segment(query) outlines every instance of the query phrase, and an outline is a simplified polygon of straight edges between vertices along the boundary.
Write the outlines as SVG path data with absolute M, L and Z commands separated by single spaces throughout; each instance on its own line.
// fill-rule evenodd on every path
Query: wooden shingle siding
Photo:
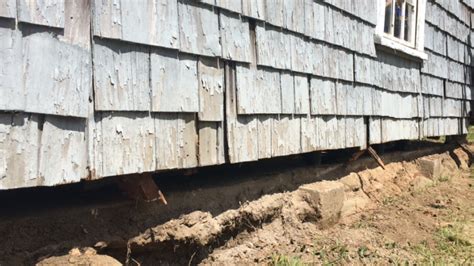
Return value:
M 311 115 L 334 115 L 337 113 L 336 106 L 336 91 L 335 82 L 331 80 L 324 80 L 317 78 L 312 78 L 310 86 L 311 104 Z
M 179 43 L 178 22 L 178 8 L 177 1 L 161 0 L 139 0 L 135 1 L 121 0 L 121 15 L 122 39 L 126 41 L 134 42 L 171 48 L 178 48 Z M 139 30 L 141 29 L 148 29 L 146 30 Z
M 369 120 L 369 133 L 370 131 L 369 138 L 369 144 L 377 144 L 382 142 L 382 134 L 381 121 L 382 119 L 378 117 L 370 117 Z
M 151 103 L 150 98 L 150 49 L 146 47 L 129 44 L 108 41 L 96 40 L 94 47 L 93 59 L 94 65 L 94 74 L 95 110 L 104 111 L 146 111 L 150 110 Z
M 214 0 L 216 1 L 215 5 L 223 9 L 224 9 L 237 13 L 242 13 L 242 8 L 241 1 L 229 0 Z
M 15 0 L 2 0 L 0 3 L 0 17 L 11 18 L 15 18 L 17 13 L 16 4 L 17 1 Z
M 463 117 L 463 111 L 462 113 L 463 105 L 463 101 L 454 99 L 450 99 L 446 98 L 447 99 L 443 99 L 443 110 L 442 117 Z
M 451 81 L 459 82 L 464 83 L 462 82 L 467 82 L 467 80 L 465 80 L 465 70 L 463 65 L 462 64 L 455 61 L 451 60 L 448 59 L 448 79 Z
M 362 20 L 375 26 L 377 18 L 376 8 L 374 8 L 374 0 L 361 0 L 356 2 L 341 0 L 326 0 L 324 1 L 334 6 L 347 12 L 352 14 Z
M 283 14 L 284 20 L 283 27 L 292 31 L 300 33 L 305 33 L 305 0 L 293 0 L 291 1 L 283 1 Z
M 22 22 L 58 28 L 64 28 L 64 2 L 68 0 L 39 0 L 35 1 L 25 0 L 17 0 L 18 8 L 18 20 Z
M 102 38 L 121 39 L 122 37 L 122 28 L 121 5 L 121 0 L 93 0 L 93 10 L 94 14 L 93 18 L 94 24 L 93 31 L 95 36 L 104 37 Z
M 174 51 L 156 49 L 151 51 L 150 61 L 151 71 L 152 105 L 152 111 L 159 112 L 199 112 L 199 85 L 197 71 L 197 57 L 183 54 L 179 54 Z
M 178 21 L 178 5 L 177 1 L 160 0 L 141 0 L 137 1 L 119 0 L 94 0 L 94 35 L 106 38 L 119 39 L 131 42 L 170 48 L 178 48 L 179 44 Z M 148 29 L 146 30 L 138 30 L 140 29 Z
M 423 67 L 421 68 L 421 72 L 424 73 L 430 74 L 437 77 L 442 78 L 447 78 L 448 72 L 448 61 L 445 57 L 432 53 L 428 51 L 424 51 L 428 54 L 429 60 L 423 63 Z
M 420 129 L 418 120 L 401 120 L 386 118 L 381 119 L 381 137 L 382 142 L 387 142 L 405 139 L 419 139 L 420 135 Z
M 180 0 L 178 4 L 179 22 L 179 49 L 185 52 L 209 56 L 221 56 L 221 46 L 219 40 L 219 30 L 218 15 L 213 8 L 202 5 L 193 4 L 193 1 L 189 0 Z
M 54 1 L 4 0 L 0 5 L 0 99 L 0 189 L 61 184 L 111 176 L 245 162 L 309 152 L 357 147 L 363 149 L 372 144 L 434 136 L 465 134 L 471 113 L 474 39 L 473 2 L 466 0 L 428 0 L 424 29 L 424 45 L 428 60 L 420 61 L 394 52 L 374 42 L 378 16 L 374 0 L 349 1 L 345 0 L 64 0 Z
M 0 189 L 8 189 L 40 185 L 38 178 L 39 157 L 38 159 L 39 141 L 41 137 L 41 133 L 38 129 L 38 115 L 34 114 L 27 114 L 21 113 L 17 114 L 9 113 L 0 113 Z
M 278 115 L 259 115 L 257 123 L 258 123 L 258 141 L 257 139 L 258 145 L 258 158 L 261 159 L 272 158 L 272 145 L 273 125 L 273 121 L 278 119 Z
M 302 75 L 295 75 L 294 77 L 294 81 L 295 113 L 298 114 L 309 114 L 310 112 L 309 86 L 309 83 L 308 76 Z
M 86 120 L 81 118 L 71 118 L 55 116 L 46 116 L 41 137 L 39 155 L 39 171 L 38 175 L 43 185 L 48 186 L 53 186 L 57 184 L 62 184 L 78 182 L 82 179 L 87 178 L 88 174 L 87 165 L 87 148 L 85 134 Z
M 435 95 L 439 96 L 443 96 L 444 92 L 444 80 L 430 75 L 421 74 L 421 83 L 422 93 L 425 94 Z
M 252 18 L 261 20 L 265 20 L 265 0 L 242 0 L 242 14 L 245 16 L 251 17 Z
M 236 72 L 238 108 L 238 114 L 277 114 L 281 113 L 281 105 L 280 74 L 278 71 L 270 69 L 257 69 L 239 65 Z
M 232 118 L 228 118 L 227 134 L 229 149 L 229 158 L 231 163 L 254 161 L 258 160 L 259 155 L 258 144 L 258 123 L 258 119 L 253 116 L 238 116 L 234 119 Z
M 284 25 L 284 21 L 285 21 L 283 9 L 284 8 L 285 0 L 263 0 L 261 1 L 265 1 L 265 21 L 275 26 L 279 27 L 283 27 Z
M 20 31 L 10 28 L 11 24 L 0 21 L 0 86 L 0 110 L 13 110 L 20 111 L 25 109 L 25 95 L 23 83 L 21 77 L 23 76 L 22 59 L 22 37 Z
M 257 60 L 257 65 L 267 66 L 279 69 L 285 69 L 290 70 L 292 61 L 291 54 L 287 51 L 291 51 L 291 44 L 290 35 L 284 33 L 279 29 L 272 26 L 265 26 L 262 24 L 258 24 L 256 28 L 256 38 Z
M 97 131 L 97 143 L 98 155 L 96 159 L 97 175 L 101 177 L 145 172 L 156 170 L 155 153 L 155 121 L 148 113 L 142 112 L 105 112 L 103 113 L 98 113 L 96 119 L 99 123 Z M 172 141 L 170 136 L 165 133 L 163 128 L 158 133 L 165 137 L 158 139 Z
M 195 167 L 199 164 L 197 160 L 198 154 L 197 144 L 198 142 L 198 132 L 196 126 L 195 114 L 160 114 L 155 114 L 155 135 L 156 169 L 169 169 L 190 168 Z
M 222 58 L 230 60 L 244 62 L 251 62 L 251 48 L 249 26 L 247 19 L 242 19 L 237 15 L 226 12 L 222 12 L 219 14 L 220 24 L 220 36 L 222 47 Z
M 225 85 L 224 68 L 222 62 L 201 58 L 198 64 L 199 99 L 200 101 L 200 111 L 198 115 L 200 121 L 218 122 L 224 120 L 224 97 Z
M 346 120 L 345 133 L 345 147 L 359 147 L 363 149 L 365 149 L 367 145 L 366 143 L 367 137 L 366 125 L 365 125 L 363 117 L 346 117 L 345 120 Z
M 461 83 L 458 83 L 447 81 L 445 87 L 445 96 L 451 98 L 461 99 L 465 99 L 466 98 L 465 91 L 465 85 Z
M 444 98 L 440 97 L 431 96 L 426 99 L 425 98 L 426 104 L 429 104 L 429 116 L 432 117 L 442 117 L 443 113 L 443 99 Z
M 23 56 L 24 83 L 26 95 L 26 112 L 81 117 L 87 117 L 88 113 L 88 103 L 91 87 L 92 78 L 91 67 L 91 56 L 90 52 L 78 46 L 68 44 L 58 39 L 52 34 L 44 32 L 34 33 L 23 38 L 24 49 Z
M 465 44 L 455 39 L 450 36 L 448 36 L 447 41 L 447 57 L 460 63 L 464 63 L 464 59 L 465 59 L 464 55 L 465 51 Z
M 281 113 L 284 114 L 291 114 L 295 113 L 295 84 L 294 77 L 291 73 L 285 72 L 281 72 L 280 76 L 281 96 Z
M 225 163 L 224 136 L 223 122 L 202 122 L 200 121 L 198 125 L 199 142 L 199 166 L 217 165 Z
M 92 19 L 91 8 L 92 10 L 91 1 L 93 0 L 66 0 L 65 3 L 65 17 L 66 17 L 64 29 L 64 37 L 62 40 L 66 42 L 83 48 L 91 52 L 91 27 Z
M 425 48 L 437 53 L 438 54 L 442 55 L 446 55 L 447 47 L 447 40 L 446 42 L 447 35 L 441 31 L 427 23 L 425 23 Z
M 272 124 L 272 146 L 271 144 L 272 152 L 272 157 L 282 156 L 294 154 L 297 154 L 301 152 L 300 135 L 300 118 L 295 116 L 287 115 L 280 115 L 277 119 L 273 119 Z

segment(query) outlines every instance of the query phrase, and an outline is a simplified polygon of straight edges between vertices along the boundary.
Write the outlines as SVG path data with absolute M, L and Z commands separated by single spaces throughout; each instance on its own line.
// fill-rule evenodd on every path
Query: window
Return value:
M 426 0 L 378 0 L 378 16 L 375 40 L 378 44 L 408 55 L 423 59 L 428 58 L 424 52 L 424 25 Z

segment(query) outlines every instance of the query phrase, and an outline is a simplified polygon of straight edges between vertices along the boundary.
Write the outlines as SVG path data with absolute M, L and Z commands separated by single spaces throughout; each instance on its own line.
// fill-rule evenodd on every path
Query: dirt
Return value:
M 384 169 L 364 162 L 365 169 L 345 165 L 311 169 L 307 167 L 266 177 L 257 181 L 239 181 L 237 185 L 239 189 L 226 183 L 218 193 L 219 197 L 233 199 L 238 205 L 207 197 L 212 188 L 200 188 L 174 196 L 187 204 L 201 197 L 202 201 L 196 203 L 198 207 L 188 208 L 184 205 L 177 206 L 173 213 L 187 213 L 174 217 L 168 218 L 165 207 L 125 207 L 91 208 L 87 207 L 42 211 L 28 217 L 10 218 L 0 224 L 0 233 L 5 237 L 0 246 L 0 265 L 41 263 L 51 265 L 116 265 L 120 263 L 133 265 L 256 264 L 285 265 L 316 264 L 350 264 L 425 263 L 439 262 L 474 264 L 474 182 L 469 169 L 471 159 L 466 150 L 459 148 L 439 154 L 432 154 L 424 158 L 442 161 L 441 177 L 433 179 L 423 175 L 417 161 L 408 156 L 406 160 L 382 156 L 386 164 Z M 337 224 L 323 225 L 316 206 L 303 195 L 298 186 L 320 180 L 322 176 L 333 176 L 344 185 L 345 200 Z M 282 187 L 286 191 L 277 193 Z
M 421 175 L 417 161 L 387 164 L 385 169 L 379 168 L 358 172 L 360 185 L 353 181 L 348 188 L 354 195 L 347 195 L 347 201 L 366 197 L 362 207 L 355 208 L 356 212 L 345 216 L 336 225 L 322 230 L 315 209 L 301 195 L 300 191 L 271 195 L 243 205 L 238 210 L 231 210 L 214 217 L 208 213 L 196 212 L 156 227 L 130 240 L 130 256 L 138 263 L 147 265 L 169 263 L 188 264 L 199 263 L 204 265 L 211 264 L 314 264 L 337 263 L 366 264 L 446 262 L 474 264 L 474 195 L 473 190 L 474 180 L 467 169 L 468 157 L 464 151 L 457 149 L 455 159 L 448 153 L 429 157 L 442 161 L 443 168 L 442 179 L 431 180 Z M 168 246 L 173 243 L 174 254 L 185 251 L 179 255 L 179 260 L 169 261 L 169 251 L 164 253 L 162 247 Z M 200 247 L 208 247 L 204 254 Z

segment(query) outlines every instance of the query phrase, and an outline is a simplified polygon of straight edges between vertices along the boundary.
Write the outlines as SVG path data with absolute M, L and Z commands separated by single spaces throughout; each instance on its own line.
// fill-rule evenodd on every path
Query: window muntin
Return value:
M 401 42 L 406 45 L 411 47 L 415 47 L 417 15 L 417 10 L 418 0 L 385 0 L 384 30 L 385 36 L 391 39 Z

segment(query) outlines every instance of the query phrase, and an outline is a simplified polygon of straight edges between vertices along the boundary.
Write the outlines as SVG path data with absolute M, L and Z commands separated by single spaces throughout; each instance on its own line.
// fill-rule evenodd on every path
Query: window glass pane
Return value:
M 407 3 L 405 8 L 406 8 L 405 12 L 406 16 L 404 40 L 410 42 L 414 41 L 413 40 L 415 27 L 415 8 L 414 6 Z
M 403 0 L 396 0 L 395 7 L 395 15 L 394 32 L 394 36 L 398 38 L 401 38 L 402 26 L 402 22 L 404 19 L 402 5 Z
M 385 15 L 384 32 L 386 33 L 390 33 L 391 31 L 392 18 L 393 4 L 393 0 L 386 0 Z

